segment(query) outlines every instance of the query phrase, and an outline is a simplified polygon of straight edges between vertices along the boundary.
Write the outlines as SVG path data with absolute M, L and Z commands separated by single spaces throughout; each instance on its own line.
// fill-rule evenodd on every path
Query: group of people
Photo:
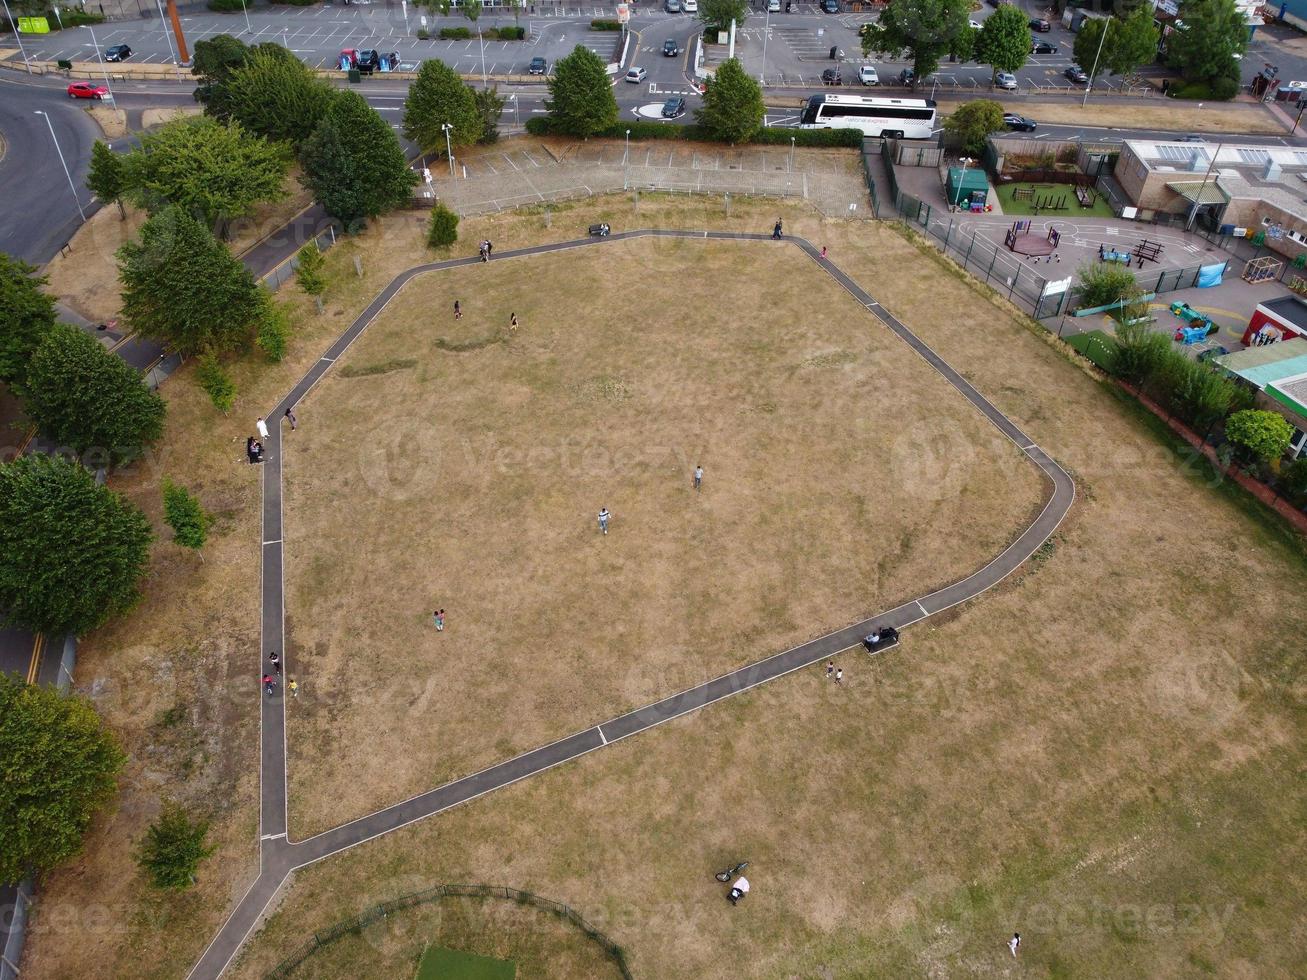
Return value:
M 270 431 L 264 417 L 259 417 L 256 421 L 257 436 L 251 436 L 247 438 L 246 450 L 249 463 L 254 464 L 264 462 L 264 455 L 263 440 L 269 439 Z M 292 410 L 289 406 L 284 413 L 285 420 L 293 431 L 297 428 L 297 419 Z
M 268 658 L 270 673 L 265 673 L 262 678 L 262 683 L 266 694 L 270 697 L 276 693 L 277 681 L 281 674 L 282 670 L 280 655 L 275 651 L 271 651 Z M 293 678 L 288 681 L 287 688 L 293 697 L 298 696 L 298 684 Z
M 481 242 L 479 247 L 480 261 L 487 262 L 491 256 L 493 248 L 492 242 L 488 239 Z

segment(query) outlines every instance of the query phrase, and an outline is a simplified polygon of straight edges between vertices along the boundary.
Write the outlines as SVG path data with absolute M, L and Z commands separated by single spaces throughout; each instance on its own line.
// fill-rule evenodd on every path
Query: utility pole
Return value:
M 176 5 L 175 0 L 167 0 L 167 10 L 176 42 L 179 65 L 185 67 L 189 67 L 191 63 L 191 58 L 186 43 Z
M 1087 106 L 1087 100 L 1092 88 L 1103 46 L 1112 20 L 1110 15 L 1104 22 L 1099 44 L 1094 61 L 1086 87 L 1085 95 L 1082 101 L 1082 107 Z
M 8 5 L 8 0 L 3 0 L 6 17 L 13 26 L 15 38 L 24 62 L 27 74 L 31 75 L 31 67 L 18 28 L 18 22 L 13 17 Z

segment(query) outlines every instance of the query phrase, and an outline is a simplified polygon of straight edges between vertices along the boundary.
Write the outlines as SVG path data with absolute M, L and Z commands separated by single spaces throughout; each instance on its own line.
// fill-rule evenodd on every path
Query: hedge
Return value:
M 446 40 L 467 40 L 472 38 L 472 33 L 470 29 L 465 27 L 444 27 L 439 30 L 439 38 Z
M 52 9 L 32 16 L 45 17 L 51 32 L 57 31 L 61 28 L 71 28 L 89 25 L 97 25 L 106 21 L 103 15 L 74 8 L 61 10 L 62 23 Z M 0 33 L 14 33 L 14 24 L 0 15 Z
M 590 31 L 608 31 L 615 32 L 622 30 L 622 25 L 619 21 L 608 19 L 595 19 L 590 22 Z
M 244 9 L 244 0 L 208 0 L 208 9 L 217 12 L 236 12 Z
M 526 28 L 521 26 L 504 26 L 506 27 L 492 28 L 485 32 L 486 37 L 494 37 L 501 41 L 524 40 L 526 36 Z
M 774 127 L 763 127 L 748 142 L 752 144 L 771 145 L 789 145 L 792 138 L 800 147 L 861 147 L 863 140 L 862 131 L 850 129 L 809 130 Z M 682 141 L 721 142 L 697 125 L 672 125 L 652 121 L 634 120 L 630 122 L 620 122 L 593 135 L 604 138 L 625 138 L 628 128 L 632 139 L 673 140 Z M 526 129 L 530 135 L 543 136 L 555 134 L 554 120 L 546 116 L 537 116 L 527 120 Z

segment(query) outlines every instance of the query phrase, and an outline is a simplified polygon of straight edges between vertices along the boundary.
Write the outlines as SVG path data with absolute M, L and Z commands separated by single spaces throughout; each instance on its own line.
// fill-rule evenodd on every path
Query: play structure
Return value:
M 1130 265 L 1132 261 L 1137 261 L 1138 268 L 1142 268 L 1144 261 L 1159 262 L 1164 246 L 1146 239 L 1142 239 L 1129 251 L 1123 251 L 1119 247 L 1100 244 L 1099 249 L 1099 260 L 1105 262 L 1111 262 Z
M 1013 201 L 1028 200 L 1035 211 L 1062 210 L 1067 210 L 1067 195 L 1063 193 L 1059 194 L 1054 192 L 1040 193 L 1033 187 L 1018 187 L 1013 190 L 1012 195 Z
M 1005 235 L 1005 245 L 1011 252 L 1029 256 L 1043 256 L 1052 254 L 1058 248 L 1060 241 L 1060 233 L 1051 227 L 1045 236 L 1040 236 L 1032 230 L 1031 220 L 1016 220 Z
M 1220 329 L 1209 316 L 1195 309 L 1184 302 L 1177 301 L 1170 304 L 1170 312 L 1188 325 L 1176 328 L 1173 339 L 1188 346 L 1200 342 Z
M 1136 245 L 1133 251 L 1133 255 L 1138 261 L 1138 268 L 1142 268 L 1144 260 L 1156 263 L 1159 261 L 1164 248 L 1162 244 L 1145 239 L 1141 239 Z
M 1131 252 L 1119 251 L 1109 248 L 1105 245 L 1100 243 L 1099 250 L 1099 260 L 1105 262 L 1111 262 L 1129 265 L 1132 259 Z
M 1277 280 L 1284 265 L 1282 260 L 1266 255 L 1248 261 L 1245 265 L 1242 275 L 1243 280 L 1253 284 L 1257 284 Z

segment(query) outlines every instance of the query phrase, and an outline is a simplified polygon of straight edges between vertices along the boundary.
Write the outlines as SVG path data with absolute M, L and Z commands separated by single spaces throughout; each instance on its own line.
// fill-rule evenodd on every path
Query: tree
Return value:
M 1115 335 L 1116 345 L 1113 349 L 1109 369 L 1114 376 L 1138 388 L 1157 371 L 1165 358 L 1171 352 L 1169 336 L 1152 330 L 1146 322 L 1125 321 L 1116 328 Z
M 1110 305 L 1128 297 L 1136 285 L 1135 276 L 1126 265 L 1091 260 L 1076 271 L 1080 281 L 1078 287 L 1079 303 L 1082 308 L 1093 308 Z
M 967 0 L 891 0 L 882 14 L 878 23 L 866 25 L 862 32 L 862 47 L 864 54 L 876 53 L 894 56 L 906 51 L 912 57 L 915 80 L 922 80 L 937 69 L 942 56 L 951 53 L 963 58 L 971 53 L 973 32 L 968 23 L 970 7 Z
M 287 56 L 283 48 L 277 45 L 262 45 L 251 51 L 243 63 L 232 72 L 226 84 L 231 116 L 249 132 L 270 140 L 287 142 L 297 148 L 312 134 L 336 92 L 326 80 L 317 77 L 300 59 Z
M 54 325 L 56 317 L 54 300 L 40 289 L 49 282 L 46 277 L 36 275 L 36 268 L 0 252 L 0 383 L 22 384 L 30 358 L 44 336 Z
M 252 49 L 237 38 L 221 33 L 212 38 L 198 41 L 194 46 L 193 54 L 192 73 L 199 81 L 193 97 L 205 107 L 205 114 L 223 121 L 230 119 L 230 101 L 227 83 L 232 73 L 243 64 Z
M 127 218 L 122 198 L 124 191 L 124 158 L 116 154 L 104 142 L 97 140 L 93 145 L 89 170 L 86 180 L 86 186 L 102 201 L 106 203 L 111 201 L 117 204 L 122 219 Z
M 408 166 L 403 151 L 391 127 L 356 93 L 346 91 L 336 97 L 315 132 L 304 145 L 301 156 L 304 174 L 301 179 L 328 213 L 344 222 L 347 229 L 356 228 L 361 219 L 374 217 L 408 199 L 419 177 Z
M 1114 22 L 1104 46 L 1103 59 L 1110 71 L 1117 75 L 1127 75 L 1142 65 L 1147 65 L 1156 60 L 1159 40 L 1159 31 L 1154 19 L 1154 8 L 1151 4 L 1141 3 L 1123 19 Z
M 616 124 L 619 112 L 604 63 L 595 53 L 584 47 L 578 45 L 573 52 L 555 63 L 553 76 L 548 81 L 550 96 L 546 106 L 556 127 L 559 132 L 583 138 Z
M 198 360 L 196 371 L 197 381 L 201 387 L 209 396 L 214 406 L 226 416 L 234 405 L 237 392 L 237 387 L 230 377 L 221 366 L 216 355 L 210 351 L 202 355 Z
M 139 510 L 116 493 L 96 483 L 89 470 L 62 457 L 32 453 L 0 466 L 0 622 L 53 636 L 89 633 L 114 615 L 130 608 L 139 597 L 137 586 L 147 567 L 151 534 L 149 522 Z
M 1182 18 L 1183 26 L 1178 26 L 1167 38 L 1167 62 L 1179 70 L 1186 80 L 1214 83 L 1221 79 L 1238 79 L 1240 74 L 1237 56 L 1244 54 L 1247 43 L 1247 27 L 1244 15 L 1239 12 L 1233 0 L 1185 0 Z
M 478 114 L 480 118 L 482 130 L 479 142 L 485 144 L 497 142 L 499 135 L 498 125 L 506 100 L 498 94 L 497 85 L 493 85 L 488 88 L 473 90 Z
M 125 754 L 86 698 L 61 694 L 51 687 L 25 684 L 12 674 L 0 673 L 0 759 L 4 760 L 0 813 L 0 882 L 17 882 L 29 874 L 45 873 L 77 854 L 92 817 L 114 797 L 117 776 L 126 762 Z
M 192 820 L 180 805 L 170 801 L 164 804 L 160 817 L 148 828 L 146 836 L 137 853 L 137 863 L 149 875 L 153 885 L 160 889 L 179 890 L 188 888 L 195 883 L 199 864 L 216 850 L 216 846 L 206 845 L 209 822 L 201 819 Z
M 1307 456 L 1300 456 L 1283 468 L 1281 472 L 1281 480 L 1284 487 L 1292 494 L 1300 498 L 1307 496 Z
M 251 273 L 205 227 L 180 208 L 173 207 L 155 214 L 142 226 L 139 239 L 121 246 L 118 255 L 123 304 L 121 317 L 132 330 L 167 343 L 187 357 L 209 349 L 225 351 L 245 345 L 262 311 L 262 297 Z
M 459 221 L 459 216 L 441 203 L 437 203 L 432 212 L 428 233 L 428 244 L 434 248 L 448 247 L 457 241 L 457 228 Z
M 757 133 L 763 123 L 765 109 L 761 86 L 746 73 L 738 59 L 731 58 L 719 65 L 714 75 L 707 83 L 702 105 L 696 112 L 696 122 L 716 139 L 733 144 L 745 142 Z
M 944 128 L 954 139 L 959 140 L 966 153 L 978 156 L 983 152 L 988 135 L 1004 128 L 1004 110 L 1000 103 L 989 100 L 976 100 L 959 105 L 944 121 Z
M 69 446 L 81 454 L 93 447 L 104 447 L 115 460 L 136 458 L 143 447 L 156 441 L 162 435 L 165 407 L 161 396 L 150 390 L 138 372 L 119 357 L 107 351 L 95 338 L 75 326 L 57 324 L 49 331 L 33 355 L 24 387 L 26 412 L 42 433 L 61 446 Z
M 301 248 L 297 254 L 296 276 L 298 283 L 305 293 L 311 296 L 318 296 L 325 290 L 326 282 L 323 273 L 325 261 L 316 240 Z
M 709 32 L 715 33 L 729 30 L 730 22 L 734 20 L 738 28 L 743 26 L 748 16 L 749 10 L 748 0 L 700 0 L 698 16 Z
M 483 8 L 482 0 L 462 0 L 461 9 L 465 17 L 475 26 L 478 20 Z
M 285 147 L 245 132 L 237 122 L 226 124 L 204 117 L 176 120 L 141 136 L 141 146 L 128 155 L 124 161 L 125 197 L 153 213 L 173 204 L 179 206 L 225 234 L 226 221 L 250 213 L 260 203 L 279 200 L 285 196 L 284 182 L 291 162 Z
M 1293 428 L 1285 418 L 1275 412 L 1253 409 L 1246 409 L 1233 414 L 1226 420 L 1225 429 L 1226 438 L 1246 455 L 1268 464 L 1278 460 L 1287 450 L 1293 435 Z
M 479 141 L 485 129 L 474 92 L 462 79 L 458 73 L 437 58 L 423 61 L 406 97 L 403 119 L 403 134 L 426 154 L 441 155 L 446 151 L 446 137 L 442 126 L 447 123 L 453 127 L 449 134 L 450 146 L 467 146 Z
M 162 490 L 165 520 L 174 532 L 174 541 L 180 545 L 198 551 L 204 544 L 213 519 L 204 509 L 197 498 L 183 488 L 165 477 Z
M 291 330 L 290 316 L 284 306 L 273 301 L 270 295 L 264 294 L 264 307 L 257 326 L 255 343 L 271 363 L 279 363 L 284 357 Z
M 975 42 L 975 54 L 980 61 L 990 64 L 994 72 L 1015 72 L 1025 65 L 1031 53 L 1032 47 L 1031 34 L 1027 15 L 1022 8 L 1011 4 L 1006 4 L 997 8 L 991 16 L 985 20 Z

